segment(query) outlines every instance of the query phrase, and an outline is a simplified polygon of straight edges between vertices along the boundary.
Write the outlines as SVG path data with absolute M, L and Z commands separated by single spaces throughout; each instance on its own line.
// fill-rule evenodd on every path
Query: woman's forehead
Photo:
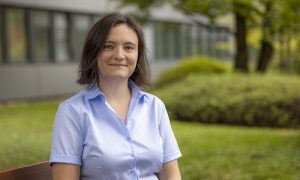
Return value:
M 124 41 L 136 44 L 138 43 L 138 36 L 134 29 L 129 26 L 126 24 L 119 24 L 121 25 L 114 26 L 111 30 L 106 40 L 107 41 L 111 41 L 115 42 Z

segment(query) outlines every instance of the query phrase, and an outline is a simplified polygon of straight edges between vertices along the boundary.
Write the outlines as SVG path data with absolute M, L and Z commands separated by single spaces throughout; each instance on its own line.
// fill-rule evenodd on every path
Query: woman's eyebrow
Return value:
M 116 44 L 116 42 L 112 41 L 107 41 L 104 43 L 109 43 Z
M 128 41 L 128 42 L 123 43 L 127 45 L 132 45 L 136 46 L 137 44 L 133 42 Z M 108 43 L 117 44 L 115 41 L 107 41 L 104 43 Z
M 137 46 L 137 44 L 132 42 L 127 42 L 124 44 L 129 45 Z

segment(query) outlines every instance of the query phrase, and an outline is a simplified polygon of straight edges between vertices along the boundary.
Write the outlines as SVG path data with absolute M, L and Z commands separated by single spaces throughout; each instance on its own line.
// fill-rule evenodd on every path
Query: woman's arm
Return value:
M 158 174 L 160 180 L 181 180 L 181 177 L 179 169 L 177 160 L 174 160 L 163 164 L 162 168 Z
M 79 180 L 80 172 L 80 166 L 78 165 L 73 164 L 59 163 L 53 163 L 52 166 L 52 179 L 55 180 Z

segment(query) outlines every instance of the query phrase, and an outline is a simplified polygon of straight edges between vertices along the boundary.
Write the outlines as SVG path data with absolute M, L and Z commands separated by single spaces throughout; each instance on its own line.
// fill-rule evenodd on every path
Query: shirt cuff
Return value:
M 180 151 L 177 151 L 177 152 L 166 155 L 163 157 L 163 163 L 166 163 L 176 159 L 180 158 L 182 155 Z
M 53 163 L 66 163 L 78 165 L 81 165 L 81 157 L 77 156 L 71 156 L 55 155 L 51 155 L 50 158 L 49 163 L 51 167 L 52 162 Z

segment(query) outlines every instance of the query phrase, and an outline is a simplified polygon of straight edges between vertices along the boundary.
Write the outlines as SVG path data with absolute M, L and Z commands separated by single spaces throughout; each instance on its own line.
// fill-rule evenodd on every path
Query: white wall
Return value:
M 6 4 L 22 6 L 26 6 L 39 8 L 43 8 L 59 10 L 69 10 L 83 12 L 100 13 L 105 12 L 110 9 L 110 7 L 107 0 L 1 0 L 0 2 Z
M 16 65 L 10 66 L 0 65 L 0 80 L 1 84 L 0 89 L 0 100 L 6 100 L 24 98 L 31 98 L 42 97 L 72 93 L 80 89 L 80 85 L 76 85 L 77 71 L 77 65 L 73 64 L 47 64 L 43 65 Z

